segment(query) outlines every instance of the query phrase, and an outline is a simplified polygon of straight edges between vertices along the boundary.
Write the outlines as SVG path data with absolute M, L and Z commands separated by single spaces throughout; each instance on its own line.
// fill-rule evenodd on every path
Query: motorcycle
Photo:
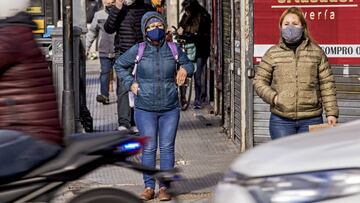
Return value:
M 172 182 L 176 170 L 168 171 L 161 171 L 157 169 L 148 168 L 137 163 L 129 161 L 129 157 L 140 152 L 146 141 L 147 137 L 131 135 L 128 131 L 117 131 L 115 132 L 87 133 L 81 134 L 77 134 L 71 137 L 67 145 L 59 154 L 42 165 L 26 173 L 0 179 L 0 202 L 4 203 L 49 202 L 54 199 L 54 196 L 58 189 L 67 183 L 78 179 L 92 171 L 104 165 L 113 164 L 149 174 L 162 181 Z M 141 203 L 144 202 L 130 192 L 114 188 L 95 188 L 76 195 L 68 203 Z

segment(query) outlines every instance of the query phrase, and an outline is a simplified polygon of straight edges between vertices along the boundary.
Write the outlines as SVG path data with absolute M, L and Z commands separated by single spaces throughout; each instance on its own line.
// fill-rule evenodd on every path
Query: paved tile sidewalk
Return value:
M 238 155 L 239 151 L 233 143 L 221 132 L 220 124 L 220 118 L 208 114 L 203 110 L 194 110 L 190 109 L 181 113 L 181 118 L 176 141 L 176 166 L 182 170 L 181 175 L 186 179 L 176 184 L 179 191 L 185 192 L 185 194 L 180 196 L 181 202 L 195 202 L 200 203 L 211 202 L 212 192 L 216 184 L 226 170 L 233 159 Z M 74 193 L 86 190 L 90 188 L 107 186 L 119 188 L 130 191 L 137 195 L 143 190 L 143 183 L 141 174 L 123 168 L 112 166 L 106 166 L 92 173 L 80 180 L 67 186 L 60 194 L 56 202 L 62 202 L 72 197 Z M 88 105 L 94 120 L 94 127 L 95 131 L 107 131 L 117 129 L 117 124 L 116 99 L 115 92 L 112 92 L 110 98 L 111 105 L 104 105 L 97 103 L 95 99 L 99 91 L 99 73 L 98 60 L 88 61 L 87 74 L 87 99 Z M 157 198 L 155 200 L 149 202 L 158 202 Z

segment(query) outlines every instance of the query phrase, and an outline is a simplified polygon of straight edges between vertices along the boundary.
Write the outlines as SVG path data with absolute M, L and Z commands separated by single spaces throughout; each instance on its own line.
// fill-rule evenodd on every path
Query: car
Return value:
M 255 147 L 240 155 L 231 165 L 229 170 L 215 188 L 214 197 L 214 203 L 308 203 L 312 202 L 325 203 L 360 203 L 360 120 L 351 122 L 338 125 L 340 126 L 315 132 L 300 134 L 272 141 L 262 145 Z

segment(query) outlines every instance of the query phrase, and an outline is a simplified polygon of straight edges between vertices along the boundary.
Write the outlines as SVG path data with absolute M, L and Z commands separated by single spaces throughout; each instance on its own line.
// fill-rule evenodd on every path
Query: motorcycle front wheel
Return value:
M 92 189 L 79 194 L 67 203 L 142 203 L 144 202 L 134 195 L 126 191 L 120 190 L 121 189 L 109 188 L 95 188 L 97 189 Z

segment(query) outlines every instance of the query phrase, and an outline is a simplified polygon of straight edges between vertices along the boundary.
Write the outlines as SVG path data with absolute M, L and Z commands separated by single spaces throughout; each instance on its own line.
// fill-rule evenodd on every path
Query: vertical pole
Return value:
M 242 0 L 241 3 L 241 66 L 241 123 L 241 152 L 253 146 L 253 90 L 252 81 L 248 77 L 248 69 L 253 67 L 253 0 Z
M 245 114 L 245 116 L 247 119 L 247 123 L 248 125 L 245 132 L 246 132 L 245 146 L 247 150 L 248 149 L 252 148 L 254 145 L 254 93 L 252 81 L 254 71 L 253 57 L 254 59 L 254 0 L 249 0 L 248 5 L 248 21 L 249 27 L 247 37 L 248 35 L 248 41 L 246 61 L 246 75 L 244 72 L 244 80 L 246 81 L 247 97 L 247 106 Z
M 78 27 L 82 29 L 83 35 L 86 34 L 87 27 L 86 18 L 86 1 L 84 0 L 75 0 L 72 5 L 73 21 L 73 23 L 72 21 L 74 27 Z
M 177 7 L 176 11 L 177 21 L 176 27 L 178 28 L 179 26 L 180 18 L 179 14 L 180 16 L 180 2 L 181 1 L 177 0 L 176 7 L 177 5 L 176 9 Z
M 60 13 L 59 6 L 59 0 L 52 0 L 53 2 L 53 25 L 55 25 L 56 26 L 59 19 L 59 11 Z
M 62 98 L 63 96 L 62 111 L 62 119 L 64 134 L 67 137 L 75 132 L 74 107 L 74 92 L 73 69 L 73 27 L 72 4 L 72 0 L 63 0 L 63 45 L 64 55 L 63 59 L 64 69 L 64 86 L 63 93 Z
M 64 14 L 63 10 L 64 6 L 64 0 L 58 0 L 60 1 L 60 5 L 62 5 L 58 7 L 60 7 L 59 10 L 60 8 L 60 13 L 63 14 Z M 59 15 L 60 20 L 63 20 L 63 16 L 65 15 Z
M 169 29 L 173 28 L 171 27 L 173 26 L 177 27 L 178 25 L 179 20 L 177 19 L 179 18 L 178 13 L 178 0 L 167 0 L 166 3 L 166 12 L 168 28 Z
M 223 41 L 223 10 L 222 1 L 218 0 L 217 0 L 218 4 L 218 30 L 217 29 L 218 39 L 219 39 L 217 44 L 218 56 L 218 70 L 217 70 L 221 77 L 221 90 L 219 98 L 219 111 L 222 116 L 222 118 L 221 123 L 223 127 L 225 124 L 225 115 L 226 113 L 225 108 L 225 104 L 224 99 L 226 94 L 225 93 L 225 89 L 226 85 L 225 82 L 224 69 L 223 64 L 224 66 L 223 53 L 223 46 L 224 48 Z
M 235 94 L 235 84 L 234 77 L 235 49 L 235 11 L 234 0 L 230 0 L 231 14 L 231 23 L 230 21 L 231 27 L 231 40 L 230 44 L 231 48 L 231 57 L 229 66 L 229 72 L 230 90 L 230 135 L 233 140 L 235 138 L 235 134 L 234 130 L 235 130 L 234 126 L 235 118 L 235 113 L 234 106 L 235 98 L 234 100 Z

